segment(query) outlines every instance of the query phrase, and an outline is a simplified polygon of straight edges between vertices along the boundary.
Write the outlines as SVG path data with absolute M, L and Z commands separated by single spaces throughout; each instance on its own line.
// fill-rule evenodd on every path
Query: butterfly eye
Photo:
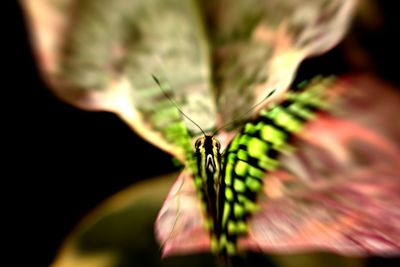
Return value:
M 220 150 L 221 146 L 219 141 L 214 139 L 214 142 L 216 147 L 218 151 Z
M 198 138 L 195 143 L 195 148 L 198 149 L 200 147 L 202 138 Z

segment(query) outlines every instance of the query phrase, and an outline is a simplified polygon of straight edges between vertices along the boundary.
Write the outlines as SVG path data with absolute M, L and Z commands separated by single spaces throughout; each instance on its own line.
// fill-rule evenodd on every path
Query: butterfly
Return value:
M 346 255 L 366 255 L 370 254 L 395 255 L 399 253 L 399 229 L 395 226 L 399 219 L 398 209 L 399 171 L 394 167 L 400 163 L 400 152 L 389 142 L 375 133 L 353 123 L 325 114 L 314 114 L 319 108 L 326 108 L 326 93 L 338 91 L 341 86 L 328 79 L 315 78 L 302 92 L 289 93 L 283 103 L 267 107 L 257 118 L 246 123 L 221 155 L 219 140 L 213 135 L 204 134 L 195 141 L 195 152 L 188 150 L 188 166 L 179 177 L 169 194 L 156 222 L 156 233 L 165 255 L 179 254 L 210 250 L 222 255 L 235 255 L 238 250 L 248 249 L 265 252 L 300 251 L 314 249 L 327 250 Z M 299 141 L 292 137 L 301 131 L 302 124 L 311 119 L 312 121 Z M 283 168 L 279 168 L 282 153 L 287 153 Z M 387 221 L 377 220 L 376 216 L 385 216 Z M 292 145 L 297 152 L 291 153 Z

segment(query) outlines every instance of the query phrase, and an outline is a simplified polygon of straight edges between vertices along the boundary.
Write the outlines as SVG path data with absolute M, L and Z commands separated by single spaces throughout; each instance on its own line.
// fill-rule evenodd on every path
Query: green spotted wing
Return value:
M 219 229 L 217 237 L 213 232 L 211 238 L 212 249 L 218 253 L 224 253 L 231 255 L 236 254 L 238 237 L 247 233 L 247 220 L 257 209 L 257 196 L 263 187 L 263 178 L 265 174 L 274 170 L 279 166 L 278 156 L 283 152 L 290 152 L 289 144 L 291 136 L 300 131 L 304 122 L 312 118 L 315 110 L 323 108 L 325 90 L 331 85 L 332 79 L 323 79 L 315 78 L 301 93 L 291 93 L 280 105 L 271 105 L 260 113 L 256 119 L 245 124 L 244 128 L 236 135 L 224 153 L 224 161 L 222 170 L 220 194 L 224 196 L 220 198 L 221 219 L 216 221 L 221 225 L 213 227 Z

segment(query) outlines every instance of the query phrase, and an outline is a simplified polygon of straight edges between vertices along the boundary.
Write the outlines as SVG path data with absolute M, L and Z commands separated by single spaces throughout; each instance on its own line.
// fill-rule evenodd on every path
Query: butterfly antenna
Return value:
M 276 90 L 277 89 L 273 89 L 269 94 L 257 103 L 254 105 L 248 110 L 239 116 L 239 118 L 235 119 L 228 123 L 223 125 L 224 126 L 219 127 L 218 129 L 214 131 L 213 136 L 219 132 L 217 131 L 219 131 L 224 128 L 235 123 L 239 122 L 249 113 L 260 105 L 270 97 Z
M 203 135 L 206 136 L 206 134 L 200 126 L 183 112 L 179 107 L 176 102 L 172 99 L 164 89 L 161 84 L 157 77 L 156 76 L 152 74 L 152 77 L 158 85 L 161 90 L 163 93 L 167 98 L 178 110 L 181 114 L 195 125 L 199 128 Z

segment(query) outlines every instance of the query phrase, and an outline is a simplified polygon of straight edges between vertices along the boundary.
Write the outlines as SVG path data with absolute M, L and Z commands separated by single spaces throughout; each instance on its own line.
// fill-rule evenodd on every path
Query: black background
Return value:
M 4 109 L 2 126 L 3 139 L 3 185 L 4 207 L 8 211 L 3 220 L 16 227 L 4 228 L 5 232 L 11 235 L 10 248 L 17 253 L 10 266 L 21 266 L 20 261 L 28 261 L 30 266 L 47 266 L 53 258 L 61 242 L 83 216 L 105 198 L 133 183 L 143 179 L 175 170 L 168 155 L 142 140 L 114 115 L 106 112 L 88 112 L 77 109 L 60 101 L 51 94 L 39 76 L 29 45 L 25 23 L 19 6 L 15 3 L 9 11 L 3 12 L 7 15 L 2 42 L 7 48 L 3 50 L 3 80 L 1 104 Z M 379 7 L 384 19 L 382 26 L 372 31 L 359 25 L 354 34 L 369 54 L 374 64 L 374 69 L 381 77 L 394 84 L 400 85 L 400 81 L 397 67 L 400 44 L 397 40 L 399 21 L 393 1 L 380 1 Z M 340 46 L 325 56 L 309 60 L 303 64 L 298 75 L 298 80 L 314 74 L 346 71 L 350 68 L 341 55 L 343 47 Z M 372 259 L 373 266 L 387 266 L 395 261 Z

